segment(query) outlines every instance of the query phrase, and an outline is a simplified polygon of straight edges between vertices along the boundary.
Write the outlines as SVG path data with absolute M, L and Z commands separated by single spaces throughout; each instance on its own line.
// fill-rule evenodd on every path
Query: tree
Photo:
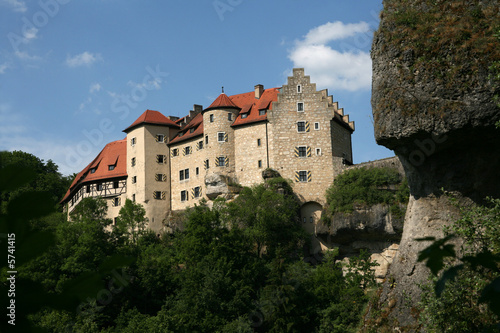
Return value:
M 136 244 L 140 236 L 144 234 L 148 220 L 145 216 L 146 212 L 142 205 L 134 202 L 129 199 L 126 199 L 124 206 L 120 209 L 119 214 L 117 221 L 116 228 L 119 232 L 119 233 L 123 234 L 130 240 L 132 244 Z

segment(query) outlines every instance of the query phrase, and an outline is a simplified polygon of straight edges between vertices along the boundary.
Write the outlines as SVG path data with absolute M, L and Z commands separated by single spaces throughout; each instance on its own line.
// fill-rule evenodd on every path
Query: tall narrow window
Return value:
M 159 134 L 157 135 L 156 136 L 156 142 L 160 143 L 164 143 L 164 136 L 163 134 Z
M 218 132 L 218 142 L 223 142 L 227 141 L 225 139 L 226 135 L 225 132 Z
M 207 134 L 205 137 L 205 144 L 208 145 L 209 139 Z
M 228 120 L 231 121 L 232 119 L 232 114 L 230 113 L 228 113 Z
M 257 139 L 257 146 L 261 146 L 261 139 L 259 139 L 261 138 Z
M 301 85 L 297 85 L 297 93 L 302 93 Z
M 214 115 L 212 114 L 209 115 L 210 122 L 214 122 Z
M 186 190 L 182 190 L 184 191 L 181 191 L 181 201 L 187 201 L 188 199 L 188 192 Z
M 131 160 L 131 165 L 133 168 L 136 164 L 136 159 L 134 156 Z

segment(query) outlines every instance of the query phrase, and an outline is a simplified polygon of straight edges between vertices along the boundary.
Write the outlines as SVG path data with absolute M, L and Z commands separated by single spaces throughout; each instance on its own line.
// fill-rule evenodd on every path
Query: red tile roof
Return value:
M 212 109 L 225 108 L 232 108 L 241 109 L 241 107 L 240 107 L 234 103 L 233 102 L 226 94 L 222 93 L 221 93 L 213 103 L 207 108 L 203 111 L 207 111 Z
M 198 113 L 177 135 L 170 141 L 170 144 L 174 144 L 177 143 L 193 138 L 197 136 L 203 135 L 203 117 L 202 113 Z M 193 133 L 190 129 L 194 129 Z M 181 136 L 178 135 L 181 134 Z
M 126 161 L 127 159 L 127 139 L 115 141 L 107 144 L 93 161 L 77 175 L 61 202 L 62 203 L 66 202 L 69 198 L 82 184 L 103 180 L 122 177 L 126 177 L 127 173 L 126 169 L 127 165 Z M 109 170 L 109 165 L 114 165 L 114 170 Z M 91 172 L 92 169 L 95 169 L 94 173 Z
M 125 133 L 142 124 L 152 124 L 165 126 L 169 126 L 179 128 L 179 125 L 174 122 L 157 111 L 151 110 L 146 110 L 137 120 L 124 130 Z
M 263 121 L 267 120 L 267 113 L 263 115 L 259 115 L 259 110 L 272 110 L 272 101 L 277 101 L 277 97 L 280 88 L 272 88 L 268 89 L 265 89 L 260 98 L 256 100 L 254 91 L 246 93 L 230 96 L 232 102 L 242 108 L 241 112 L 231 126 L 236 126 L 243 125 L 251 123 Z M 246 118 L 242 118 L 242 114 L 247 114 Z

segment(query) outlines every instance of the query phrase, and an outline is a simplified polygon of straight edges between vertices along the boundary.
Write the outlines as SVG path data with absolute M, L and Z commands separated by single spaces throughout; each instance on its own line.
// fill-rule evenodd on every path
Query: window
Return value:
M 308 181 L 307 174 L 308 176 L 308 172 L 306 171 L 300 171 L 298 172 L 299 178 L 299 182 L 306 182 Z
M 261 138 L 257 139 L 257 146 L 261 146 L 261 139 L 259 139 Z
M 189 179 L 189 169 L 183 169 L 185 170 L 181 170 L 179 171 L 180 181 Z
M 258 168 L 262 168 L 262 160 L 259 160 L 258 163 Z
M 228 120 L 231 121 L 232 119 L 232 114 L 230 113 L 228 113 Z
M 100 184 L 97 184 L 97 189 L 98 191 L 102 191 L 103 190 L 103 186 L 102 183 L 98 183 Z
M 132 184 L 135 184 L 137 181 L 137 176 L 133 176 L 131 180 Z
M 302 102 L 298 102 L 297 105 L 297 111 L 299 112 L 303 112 L 304 110 L 304 103 Z
M 132 194 L 132 201 L 135 202 L 136 200 L 136 195 L 134 194 Z
M 115 198 L 114 197 L 112 204 L 112 206 L 116 207 L 121 205 L 121 201 L 119 197 Z
M 203 148 L 203 139 L 201 142 L 200 140 L 197 144 L 197 148 L 198 150 L 202 150 Z
M 210 122 L 214 122 L 214 115 L 212 114 L 210 114 L 209 117 Z
M 195 129 L 194 127 L 190 129 L 190 133 L 192 133 L 196 130 Z
M 209 160 L 208 159 L 204 161 L 204 165 L 205 169 L 209 169 Z
M 263 109 L 264 110 L 259 110 L 259 114 L 260 116 L 265 115 L 267 110 Z
M 248 114 L 249 113 L 245 113 L 241 115 L 242 120 L 243 119 L 247 118 Z
M 307 157 L 307 146 L 298 146 L 300 147 L 296 147 L 296 156 L 299 157 Z
M 196 198 L 200 197 L 201 195 L 201 187 L 198 186 L 198 187 L 193 188 L 193 197 Z
M 205 144 L 208 145 L 209 139 L 207 134 L 205 137 Z
M 187 201 L 188 199 L 188 192 L 186 190 L 182 190 L 184 191 L 181 191 L 181 201 Z
M 166 158 L 165 155 L 157 155 L 156 158 L 157 163 L 162 164 L 164 164 L 166 162 Z
M 297 85 L 297 93 L 302 93 L 301 85 Z
M 160 143 L 164 143 L 164 136 L 163 134 L 159 134 L 157 135 L 156 136 L 156 142 Z
M 166 175 L 164 174 L 155 174 L 155 180 L 159 182 L 165 182 L 166 180 Z
M 135 146 L 136 142 L 136 138 L 134 137 L 135 138 L 131 138 L 131 146 Z
M 310 223 L 313 223 L 314 221 L 314 219 L 311 215 L 310 219 Z
M 306 217 L 303 217 L 303 223 L 306 223 L 307 219 Z
M 179 154 L 179 150 L 180 149 L 176 148 L 172 150 L 172 157 L 178 156 Z
M 111 171 L 115 169 L 115 165 L 109 165 L 108 168 L 109 171 Z
M 186 148 L 185 146 L 183 150 L 184 154 L 184 155 L 188 155 L 192 153 L 192 148 L 191 146 L 187 146 Z
M 158 191 L 154 191 L 153 194 L 153 198 L 157 200 L 162 200 L 163 198 L 163 193 L 166 193 L 164 192 Z
M 226 140 L 226 133 L 224 132 L 218 132 L 218 142 L 225 142 Z
M 119 188 L 119 181 L 114 181 L 113 183 L 113 187 L 114 189 Z
M 86 193 L 90 193 L 90 185 L 87 185 L 86 188 Z
M 199 175 L 199 167 L 196 167 L 195 171 L 196 175 Z
M 93 168 L 90 170 L 91 174 L 92 174 L 96 172 L 96 168 Z
M 226 166 L 226 158 L 224 157 L 218 157 L 217 156 L 216 161 L 217 166 L 222 167 Z
M 321 148 L 317 148 L 315 149 L 316 153 L 317 156 L 321 156 Z
M 306 132 L 306 122 L 304 121 L 300 121 L 298 122 L 297 123 L 297 131 L 300 132 Z
M 131 165 L 133 168 L 136 164 L 136 159 L 134 156 L 131 160 Z

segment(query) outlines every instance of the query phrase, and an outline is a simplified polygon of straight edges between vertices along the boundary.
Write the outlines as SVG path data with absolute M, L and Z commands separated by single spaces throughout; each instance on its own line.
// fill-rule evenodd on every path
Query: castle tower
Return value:
M 171 207 L 170 168 L 169 149 L 167 144 L 173 134 L 180 126 L 157 111 L 146 110 L 134 123 L 124 130 L 127 135 L 127 167 L 128 181 L 127 198 L 143 205 L 146 211 L 146 216 L 149 220 L 149 227 L 157 232 L 163 228 L 163 221 Z
M 217 98 L 209 107 L 203 110 L 204 144 L 205 142 L 205 167 L 209 173 L 214 173 L 226 176 L 231 178 L 235 178 L 235 161 L 234 130 L 231 126 L 237 117 L 241 108 L 236 105 L 226 94 L 222 93 Z

